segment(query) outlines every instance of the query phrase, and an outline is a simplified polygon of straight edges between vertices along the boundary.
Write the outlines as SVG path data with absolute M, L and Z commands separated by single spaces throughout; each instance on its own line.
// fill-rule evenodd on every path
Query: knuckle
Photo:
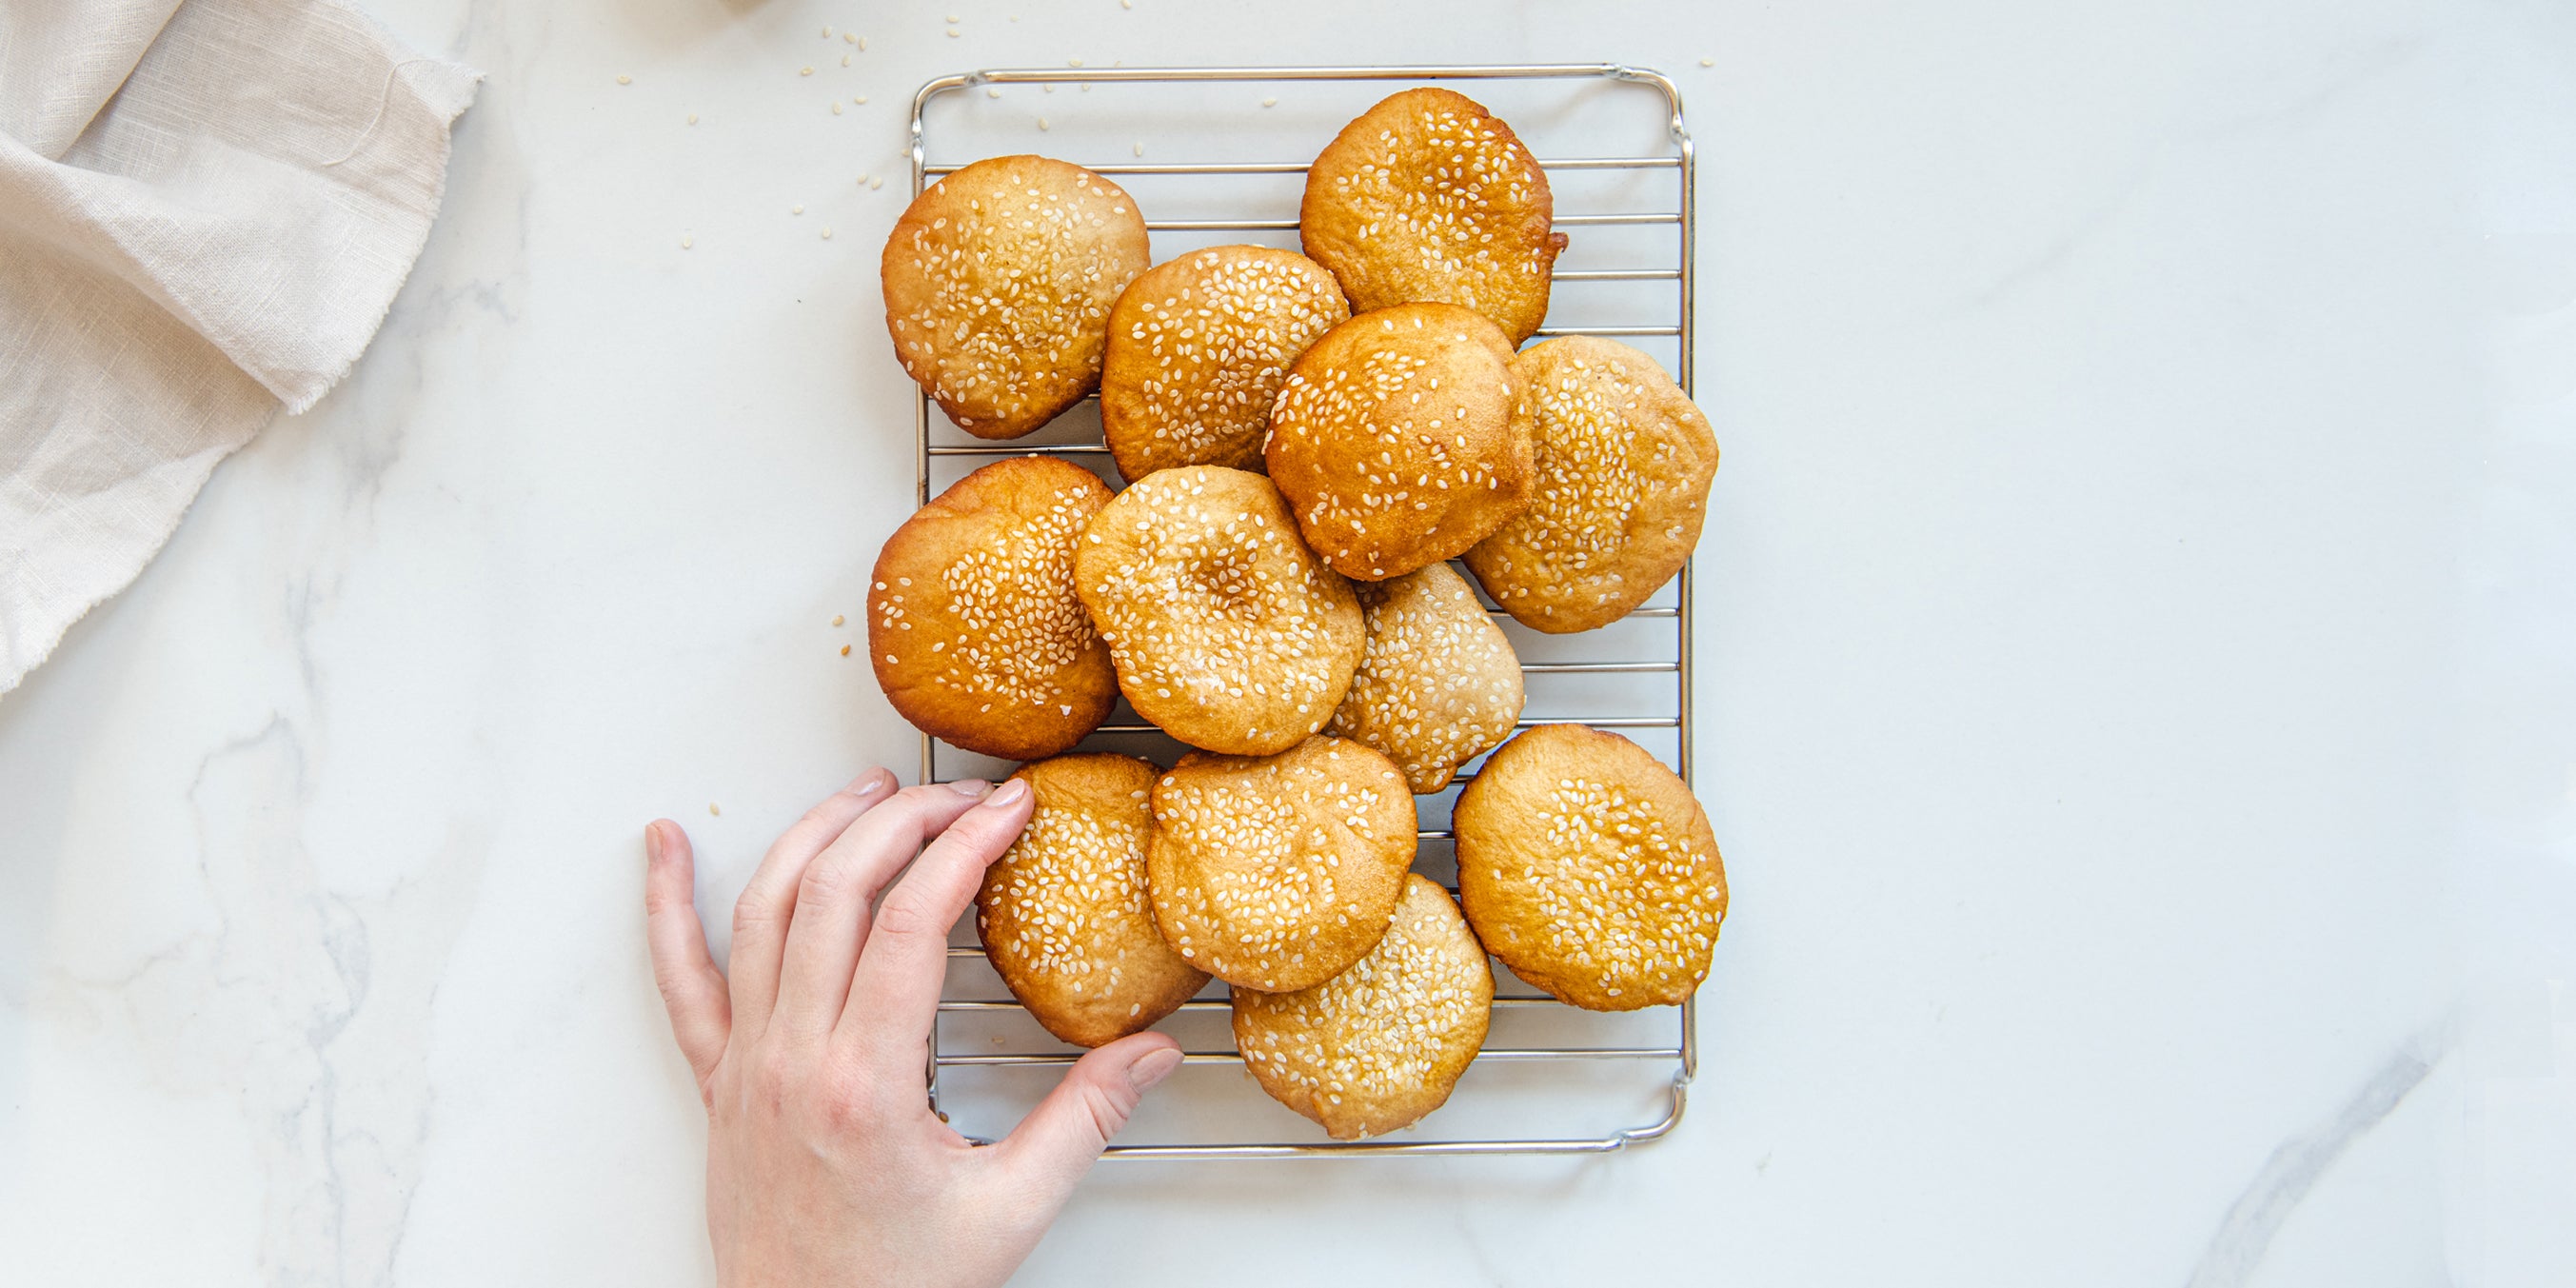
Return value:
M 828 853 L 809 865 L 800 878 L 800 905 L 807 900 L 825 900 L 841 894 L 848 881 L 848 865 Z
M 765 902 L 748 893 L 735 903 L 732 918 L 733 933 L 737 939 L 756 932 L 773 922 L 775 915 Z
M 1102 1140 L 1106 1140 L 1116 1135 L 1123 1127 L 1134 1107 L 1105 1087 L 1097 1080 L 1086 1080 L 1082 1090 L 1081 1100 Z
M 936 913 L 919 893 L 899 888 L 895 894 L 889 895 L 877 913 L 874 928 L 876 932 L 902 938 L 945 934 L 948 927 L 940 923 Z
M 770 1116 L 782 1114 L 799 1092 L 798 1079 L 789 1065 L 774 1059 L 758 1061 L 746 1080 L 752 1108 Z

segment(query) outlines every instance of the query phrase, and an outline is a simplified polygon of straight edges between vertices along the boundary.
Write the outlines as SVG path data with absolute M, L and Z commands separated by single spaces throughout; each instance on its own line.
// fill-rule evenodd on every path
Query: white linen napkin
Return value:
M 165 541 L 214 466 L 276 414 L 311 407 L 363 352 L 420 251 L 444 190 L 451 122 L 470 103 L 479 72 L 405 50 L 368 18 L 332 0 L 0 0 L 0 694 L 14 688 L 83 613 L 127 584 Z

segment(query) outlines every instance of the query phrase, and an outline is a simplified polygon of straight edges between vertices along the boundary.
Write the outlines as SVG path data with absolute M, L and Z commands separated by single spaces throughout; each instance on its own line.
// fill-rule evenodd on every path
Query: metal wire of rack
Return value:
M 1555 282 L 1671 282 L 1672 321 L 1541 327 L 1536 336 L 1668 337 L 1676 343 L 1674 375 L 1686 393 L 1693 390 L 1695 156 L 1678 88 L 1656 71 L 1613 64 L 1314 67 L 992 69 L 945 76 L 925 83 L 912 98 L 909 144 L 913 194 L 966 161 L 933 161 L 925 111 L 940 97 L 978 87 L 1195 83 L 1360 82 L 1382 85 L 1452 81 L 1552 81 L 1634 87 L 1660 96 L 1669 116 L 1664 149 L 1653 155 L 1541 158 L 1550 176 L 1590 171 L 1671 172 L 1679 180 L 1671 208 L 1558 214 L 1557 228 L 1665 226 L 1676 234 L 1669 264 L 1599 269 L 1557 269 Z M 1203 1143 L 1112 1145 L 1108 1157 L 1166 1159 L 1604 1153 L 1666 1136 L 1683 1116 L 1698 1061 L 1695 1002 L 1670 1009 L 1677 1020 L 1669 1044 L 1488 1046 L 1476 1056 L 1477 1065 L 1543 1061 L 1672 1061 L 1669 1100 L 1660 1119 L 1599 1134 L 1539 1138 L 1511 1135 L 1345 1142 L 1232 1140 Z M 1602 729 L 1670 730 L 1675 746 L 1674 766 L 1689 782 L 1692 768 L 1691 570 L 1687 563 L 1675 581 L 1672 603 L 1641 606 L 1628 620 L 1670 625 L 1670 660 L 1593 656 L 1523 663 L 1526 675 L 1670 675 L 1675 696 L 1668 713 L 1523 718 L 1520 726 L 1577 721 Z M 917 501 L 928 503 L 935 461 L 1038 454 L 1106 460 L 1106 447 L 1097 441 L 1026 444 L 934 441 L 933 405 L 926 395 L 916 398 Z M 1068 157 L 1103 175 L 1206 181 L 1210 189 L 1246 176 L 1303 174 L 1308 161 L 1097 162 Z M 935 1020 L 928 1058 L 930 1103 L 941 1107 L 941 1071 L 1068 1065 L 1079 1052 L 953 1050 L 944 1024 Z M 1293 203 L 1284 213 L 1250 212 L 1228 218 L 1147 220 L 1153 233 L 1246 233 L 1294 231 L 1298 226 Z M 942 993 L 940 1020 L 1020 1012 L 1011 998 L 950 996 Z M 1588 1017 L 1546 996 L 1497 988 L 1497 1012 L 1553 1011 Z M 1184 1049 L 1184 1065 L 1242 1064 L 1234 1050 Z M 921 781 L 937 780 L 939 743 L 924 734 L 920 752 Z M 1158 734 L 1150 724 L 1131 720 L 1103 724 L 1101 735 Z M 1230 1003 L 1218 996 L 1185 1002 L 1182 1014 L 1229 1010 Z M 950 958 L 982 960 L 981 948 L 952 943 Z M 1448 828 L 1421 827 L 1419 841 L 1446 842 Z

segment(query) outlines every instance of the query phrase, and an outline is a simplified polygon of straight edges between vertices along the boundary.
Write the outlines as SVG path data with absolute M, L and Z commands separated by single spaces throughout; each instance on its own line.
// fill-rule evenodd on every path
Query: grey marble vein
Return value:
M 2188 1288 L 2237 1288 L 2249 1282 L 2275 1236 L 2337 1158 L 2387 1118 L 2431 1073 L 2453 1046 L 2453 1021 L 2446 1019 L 2406 1042 L 2329 1118 L 2285 1140 L 2271 1154 L 2230 1207 L 2188 1282 Z

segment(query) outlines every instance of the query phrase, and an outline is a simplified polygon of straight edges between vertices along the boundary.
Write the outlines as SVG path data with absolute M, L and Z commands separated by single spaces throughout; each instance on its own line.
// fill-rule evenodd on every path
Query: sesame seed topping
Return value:
M 1272 757 L 1244 757 L 1191 753 L 1157 783 L 1151 798 L 1155 822 L 1150 887 L 1159 924 L 1170 942 L 1206 951 L 1195 959 L 1211 973 L 1251 988 L 1276 991 L 1318 984 L 1360 957 L 1382 932 L 1415 851 L 1412 799 L 1370 771 L 1384 759 L 1351 742 L 1316 736 Z
M 1250 754 L 1284 750 L 1321 726 L 1346 689 L 1363 647 L 1360 613 L 1348 583 L 1325 567 L 1300 540 L 1275 488 L 1261 476 L 1219 467 L 1184 467 L 1147 474 L 1110 502 L 1092 523 L 1076 559 L 1080 594 L 1111 653 L 1123 690 L 1141 715 L 1194 745 Z

